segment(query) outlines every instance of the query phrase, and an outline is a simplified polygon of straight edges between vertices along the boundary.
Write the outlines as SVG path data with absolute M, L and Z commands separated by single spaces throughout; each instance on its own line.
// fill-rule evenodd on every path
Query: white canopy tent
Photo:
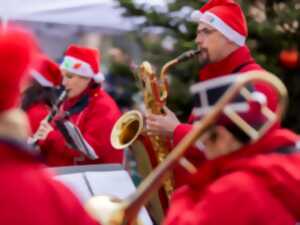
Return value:
M 12 20 L 49 23 L 62 24 L 81 26 L 92 27 L 102 32 L 110 33 L 114 33 L 128 31 L 134 29 L 134 20 L 122 17 L 122 9 L 118 7 L 117 3 L 112 0 L 38 0 L 1 0 L 0 11 L 0 15 L 3 20 Z
M 7 21 L 16 21 L 24 25 L 33 31 L 36 35 L 40 42 L 40 45 L 45 52 L 52 57 L 58 59 L 61 55 L 66 47 L 72 42 L 76 42 L 87 32 L 95 32 L 102 35 L 121 35 L 125 32 L 131 31 L 135 29 L 138 20 L 123 17 L 122 15 L 123 11 L 115 0 L 0 0 L 0 17 L 3 22 Z

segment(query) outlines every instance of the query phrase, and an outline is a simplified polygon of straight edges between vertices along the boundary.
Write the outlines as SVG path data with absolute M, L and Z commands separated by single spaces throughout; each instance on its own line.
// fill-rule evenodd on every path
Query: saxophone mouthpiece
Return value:
M 200 53 L 202 51 L 200 50 L 192 50 L 185 52 L 176 58 L 178 62 L 179 63 L 190 59 L 194 57 Z

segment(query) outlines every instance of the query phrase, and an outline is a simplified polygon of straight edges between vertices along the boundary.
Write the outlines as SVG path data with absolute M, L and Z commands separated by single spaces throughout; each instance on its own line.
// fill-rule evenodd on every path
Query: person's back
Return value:
M 37 46 L 31 35 L 21 29 L 8 26 L 5 31 L 0 30 L 0 65 L 1 69 L 0 78 L 0 176 L 0 183 L 1 187 L 0 196 L 1 203 L 0 224 L 22 225 L 41 225 L 39 224 L 54 225 L 72 224 L 79 225 L 96 225 L 98 223 L 92 219 L 82 207 L 77 198 L 65 187 L 57 181 L 54 180 L 44 166 L 32 155 L 34 150 L 27 147 L 26 142 L 29 132 L 29 124 L 25 112 L 18 108 L 21 88 L 25 81 L 27 72 L 37 52 Z
M 10 140 L 0 139 L 0 182 L 1 188 L 0 197 L 2 204 L 0 218 L 0 223 L 3 224 L 17 225 L 21 224 L 26 225 L 35 225 L 46 224 L 44 225 L 87 224 L 94 225 L 98 224 L 90 218 L 81 205 L 78 199 L 65 187 L 60 182 L 55 180 L 50 174 L 47 168 L 40 162 L 26 151 L 26 147 L 14 141 Z M 29 149 L 27 151 L 33 151 Z

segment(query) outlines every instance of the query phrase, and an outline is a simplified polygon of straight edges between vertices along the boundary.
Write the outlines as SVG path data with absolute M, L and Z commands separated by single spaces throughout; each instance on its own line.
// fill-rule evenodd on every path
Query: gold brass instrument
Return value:
M 165 137 L 157 135 L 150 135 L 145 132 L 143 138 L 142 144 L 135 141 L 145 129 L 142 115 L 137 109 L 126 113 L 117 121 L 112 130 L 111 137 L 112 146 L 117 149 L 122 149 L 131 146 L 131 149 L 137 161 L 138 170 L 142 176 L 146 177 L 150 172 L 153 166 L 151 162 L 150 156 L 154 155 L 155 160 L 158 164 L 164 161 L 170 149 L 170 141 Z M 192 50 L 184 53 L 178 57 L 170 61 L 164 65 L 158 79 L 149 62 L 143 62 L 139 68 L 139 78 L 142 84 L 143 96 L 146 111 L 150 112 L 153 114 L 163 114 L 163 107 L 165 106 L 168 95 L 168 84 L 167 75 L 171 67 L 177 65 L 177 64 L 192 58 L 201 52 Z M 174 189 L 174 180 L 170 171 L 169 178 L 165 180 L 164 184 L 159 196 L 154 196 L 156 203 L 154 203 L 154 199 L 150 203 L 149 207 L 152 208 L 152 214 L 155 214 L 156 222 L 159 223 L 164 214 L 163 212 L 167 207 L 169 199 L 168 199 Z M 146 151 L 142 151 L 143 148 Z
M 172 170 L 178 161 L 185 153 L 189 146 L 191 146 L 196 141 L 210 128 L 214 125 L 222 113 L 226 114 L 229 118 L 239 118 L 232 121 L 242 129 L 246 129 L 251 126 L 231 110 L 227 110 L 229 107 L 228 103 L 230 103 L 239 93 L 247 99 L 249 96 L 245 86 L 251 82 L 265 82 L 272 86 L 278 93 L 278 104 L 275 112 L 271 111 L 267 106 L 262 106 L 262 113 L 269 119 L 260 129 L 255 131 L 252 136 L 252 142 L 254 142 L 268 131 L 276 122 L 280 120 L 287 106 L 287 90 L 281 81 L 275 76 L 267 72 L 261 71 L 252 71 L 241 75 L 237 75 L 234 83 L 220 99 L 209 113 L 196 123 L 191 132 L 183 138 L 179 144 L 170 152 L 164 162 L 159 164 L 145 180 L 141 184 L 138 188 L 137 191 L 124 200 L 119 202 L 107 196 L 97 196 L 89 200 L 86 207 L 89 212 L 104 225 L 123 225 L 135 223 L 138 212 L 141 208 L 149 199 L 152 193 L 158 190 L 158 189 L 163 183 L 167 173 Z M 105 215 L 101 214 L 105 209 Z M 250 132 L 253 132 L 252 128 Z
M 140 79 L 142 83 L 143 89 L 144 101 L 146 109 L 147 110 L 154 114 L 163 114 L 163 108 L 166 102 L 168 95 L 168 83 L 167 76 L 169 69 L 177 64 L 185 61 L 192 58 L 201 52 L 200 50 L 194 51 L 193 50 L 184 53 L 178 57 L 166 63 L 163 67 L 160 74 L 160 79 L 158 80 L 149 62 L 143 62 L 140 67 Z M 136 139 L 142 131 L 144 126 L 143 123 L 143 115 L 138 111 L 134 110 L 123 114 L 121 118 L 117 121 L 112 130 L 111 137 L 111 143 L 114 148 L 118 149 L 122 149 L 127 147 L 131 145 Z

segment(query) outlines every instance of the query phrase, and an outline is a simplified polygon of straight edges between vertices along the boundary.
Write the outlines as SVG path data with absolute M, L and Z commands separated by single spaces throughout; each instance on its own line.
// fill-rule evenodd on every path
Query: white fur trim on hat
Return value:
M 243 46 L 245 43 L 246 39 L 247 38 L 236 31 L 228 25 L 220 18 L 214 14 L 208 11 L 201 13 L 198 9 L 198 11 L 193 12 L 191 16 L 191 20 L 195 22 L 202 22 L 206 23 L 210 25 L 219 31 L 227 38 L 235 43 L 240 46 Z
M 33 69 L 30 72 L 32 77 L 42 86 L 45 87 L 53 87 L 54 85 L 41 74 L 37 71 Z
M 83 61 L 78 59 L 71 56 L 65 56 L 63 61 L 60 66 L 60 68 L 72 73 L 82 76 L 90 78 L 94 78 L 95 74 L 96 75 L 89 64 Z M 77 67 L 79 68 L 76 68 Z
M 99 73 L 95 75 L 94 76 L 93 78 L 96 83 L 100 83 L 105 80 L 105 78 L 103 74 L 101 73 Z
M 229 85 L 233 83 L 238 77 L 234 74 L 232 74 L 211 79 L 204 82 L 200 82 L 191 86 L 190 90 L 192 94 L 196 94 L 200 99 L 201 103 L 201 107 L 198 107 L 194 108 L 192 113 L 195 115 L 200 116 L 208 114 L 212 109 L 215 106 L 209 104 L 208 95 L 208 90 L 223 86 L 224 85 Z M 235 102 L 228 104 L 231 108 L 233 110 L 236 112 L 247 112 L 249 109 L 249 105 L 248 103 L 243 101 L 244 102 Z

